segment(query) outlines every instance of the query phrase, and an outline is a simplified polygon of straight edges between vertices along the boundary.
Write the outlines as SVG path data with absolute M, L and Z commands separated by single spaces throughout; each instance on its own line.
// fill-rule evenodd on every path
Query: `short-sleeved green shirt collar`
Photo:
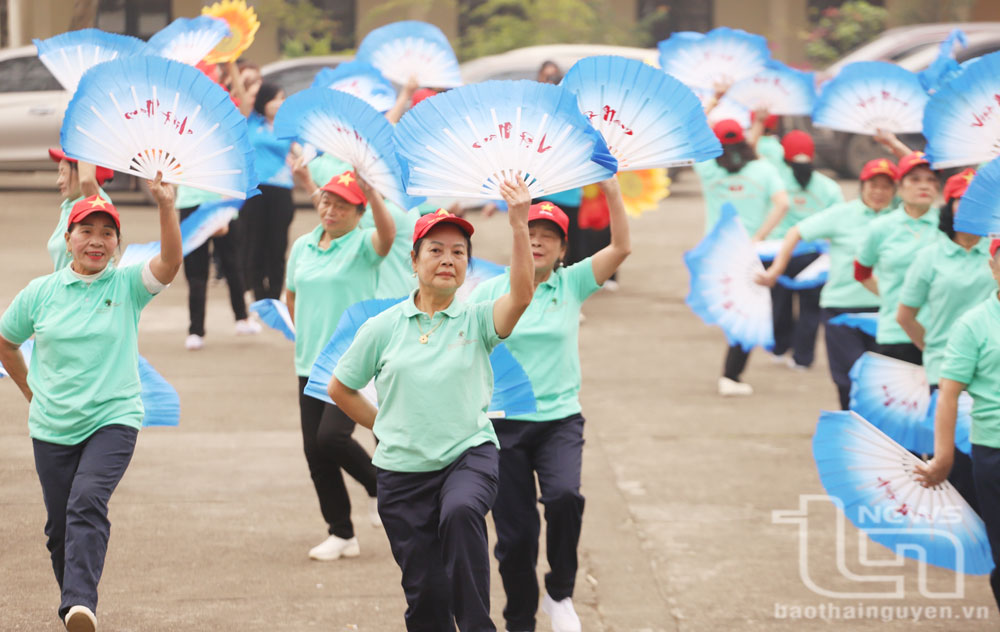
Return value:
M 405 301 L 401 307 L 404 315 L 408 318 L 421 314 L 427 316 L 427 314 L 419 309 L 415 303 L 415 297 L 420 289 L 416 289 L 411 292 L 407 301 Z M 458 298 L 454 298 L 447 308 L 438 311 L 434 314 L 443 314 L 451 318 L 459 316 L 464 311 Z

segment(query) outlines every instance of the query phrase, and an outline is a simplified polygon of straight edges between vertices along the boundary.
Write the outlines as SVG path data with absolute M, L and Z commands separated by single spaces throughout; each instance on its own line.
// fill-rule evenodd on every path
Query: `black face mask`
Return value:
M 811 180 L 812 175 L 814 170 L 814 166 L 812 162 L 804 163 L 788 162 L 788 164 L 796 181 L 802 189 L 806 189 Z

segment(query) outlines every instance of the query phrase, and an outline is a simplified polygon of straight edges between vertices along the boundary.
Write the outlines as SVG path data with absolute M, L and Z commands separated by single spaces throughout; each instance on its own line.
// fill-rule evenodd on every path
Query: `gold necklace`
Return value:
M 440 319 L 438 323 L 427 332 L 425 333 L 420 325 L 419 317 L 418 315 L 417 323 L 418 329 L 421 334 L 419 341 L 422 344 L 427 344 L 429 340 L 429 336 L 443 323 L 446 318 L 444 316 Z

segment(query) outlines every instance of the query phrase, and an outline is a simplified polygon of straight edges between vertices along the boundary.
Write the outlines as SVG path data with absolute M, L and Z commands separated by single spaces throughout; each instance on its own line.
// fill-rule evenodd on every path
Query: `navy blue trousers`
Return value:
M 61 591 L 61 602 L 58 613 L 61 620 L 74 605 L 86 606 L 96 613 L 98 597 L 97 589 L 103 570 L 111 526 L 108 516 L 108 502 L 130 463 L 136 442 L 138 430 L 128 426 L 113 424 L 101 428 L 81 443 L 74 445 L 63 445 L 33 440 L 34 459 L 47 513 L 45 532 L 54 572 Z
M 501 444 L 498 493 L 493 513 L 497 536 L 495 552 L 507 599 L 503 613 L 508 630 L 534 631 L 539 595 L 539 587 L 536 572 L 540 532 L 540 519 L 537 507 L 536 474 L 546 521 L 546 550 L 550 570 L 545 576 L 546 591 L 556 601 L 572 596 L 578 567 L 577 548 L 581 531 L 585 499 L 580 493 L 584 419 L 579 413 L 564 419 L 542 422 L 494 419 L 494 427 Z
M 873 337 L 856 328 L 840 325 L 830 325 L 829 321 L 835 316 L 846 313 L 876 313 L 878 308 L 823 308 L 822 313 L 828 362 L 831 377 L 836 387 L 842 411 L 849 409 L 851 382 L 849 373 L 854 364 L 866 351 L 878 351 L 879 347 Z
M 487 443 L 467 450 L 445 469 L 429 472 L 396 472 L 377 468 L 378 508 L 394 558 L 402 571 L 402 585 L 408 606 L 405 615 L 406 629 L 410 632 L 441 632 L 454 630 L 456 623 L 460 632 L 492 632 L 496 629 L 490 618 L 490 567 L 485 516 L 496 500 L 498 475 L 498 451 L 493 444 Z
M 822 313 L 819 304 L 821 287 L 801 290 L 791 290 L 777 283 L 771 290 L 775 345 L 773 351 L 775 355 L 784 355 L 787 351 L 792 350 L 794 363 L 806 367 L 811 366 L 815 357 L 815 344 Z M 819 257 L 816 253 L 796 256 L 791 259 L 785 272 L 785 276 L 794 277 Z
M 1000 450 L 990 447 L 973 444 L 972 453 L 973 474 L 976 492 L 979 502 L 979 513 L 984 521 L 989 542 L 991 546 L 995 567 L 989 576 L 993 595 L 1000 609 Z

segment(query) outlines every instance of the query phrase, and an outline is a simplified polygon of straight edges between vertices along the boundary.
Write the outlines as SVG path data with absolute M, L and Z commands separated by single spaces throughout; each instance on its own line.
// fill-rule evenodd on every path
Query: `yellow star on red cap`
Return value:
M 545 203 L 540 206 L 540 210 L 548 212 L 552 211 L 554 207 L 551 203 Z
M 342 185 L 349 186 L 355 179 L 350 172 L 346 172 L 337 177 L 338 183 Z
M 91 208 L 98 208 L 103 209 L 107 206 L 108 202 L 99 196 L 94 196 L 89 202 Z
M 967 183 L 972 181 L 975 175 L 975 172 L 971 171 L 968 172 L 961 175 L 965 180 Z
M 889 168 L 889 164 L 888 161 L 884 159 L 880 161 L 879 166 L 880 168 L 887 169 Z

